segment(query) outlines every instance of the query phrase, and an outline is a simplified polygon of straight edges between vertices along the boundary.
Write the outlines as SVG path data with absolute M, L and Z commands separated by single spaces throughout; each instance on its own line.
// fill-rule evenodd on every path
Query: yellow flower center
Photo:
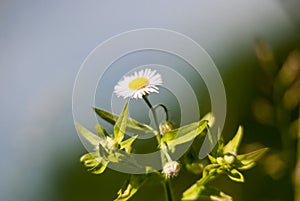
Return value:
M 143 77 L 138 77 L 140 78 L 137 78 L 131 81 L 128 85 L 129 88 L 133 90 L 138 90 L 142 88 L 143 88 L 148 85 L 148 79 L 147 79 Z

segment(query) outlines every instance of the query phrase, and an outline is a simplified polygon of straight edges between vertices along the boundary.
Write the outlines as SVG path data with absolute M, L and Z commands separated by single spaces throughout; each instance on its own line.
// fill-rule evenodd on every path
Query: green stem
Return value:
M 171 188 L 171 184 L 169 179 L 167 179 L 164 181 L 164 185 L 166 200 L 169 201 L 174 201 L 173 196 L 172 190 Z
M 161 135 L 159 129 L 159 124 L 157 118 L 157 116 L 155 112 L 155 109 L 150 102 L 147 97 L 148 96 L 143 96 L 143 98 L 146 103 L 150 109 L 152 113 L 154 121 L 156 128 L 156 129 L 158 132 L 158 134 L 156 136 L 158 143 L 160 144 L 161 139 Z
M 159 126 L 157 118 L 155 111 L 155 109 L 150 102 L 147 97 L 147 95 L 144 95 L 143 98 L 146 103 L 150 109 L 152 113 L 155 125 L 158 132 L 158 134 L 156 136 L 157 141 L 160 146 L 161 144 L 161 134 L 159 128 Z M 174 201 L 172 193 L 172 190 L 171 185 L 169 179 L 165 179 L 163 182 L 165 191 L 166 200 L 169 201 Z M 166 110 L 164 111 L 167 111 L 165 107 L 162 107 Z M 163 162 L 163 157 L 162 160 Z

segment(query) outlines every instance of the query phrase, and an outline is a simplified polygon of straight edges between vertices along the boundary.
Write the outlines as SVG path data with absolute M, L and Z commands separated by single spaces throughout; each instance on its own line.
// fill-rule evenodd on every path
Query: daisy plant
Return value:
M 215 179 L 218 175 L 227 174 L 231 180 L 239 182 L 244 182 L 244 177 L 240 171 L 248 169 L 254 166 L 256 161 L 265 153 L 267 149 L 262 149 L 251 153 L 238 155 L 237 152 L 242 136 L 242 129 L 240 128 L 237 134 L 229 143 L 225 145 L 220 141 L 208 157 L 211 163 L 204 165 L 197 159 L 184 160 L 185 166 L 180 162 L 173 159 L 172 155 L 180 145 L 192 141 L 197 138 L 210 134 L 209 129 L 213 122 L 212 114 L 210 114 L 196 122 L 177 128 L 168 119 L 168 108 L 162 104 L 152 105 L 148 97 L 150 93 L 159 93 L 159 87 L 162 83 L 161 75 L 154 70 L 147 69 L 136 72 L 130 76 L 124 76 L 113 89 L 116 95 L 125 99 L 143 99 L 152 112 L 153 117 L 156 129 L 128 117 L 129 106 L 127 100 L 120 116 L 98 108 L 93 109 L 99 117 L 113 125 L 113 134 L 109 134 L 101 125 L 97 124 L 95 128 L 97 135 L 77 123 L 77 129 L 86 141 L 93 147 L 93 151 L 82 156 L 80 160 L 84 165 L 88 171 L 94 174 L 99 174 L 103 173 L 109 164 L 118 164 L 122 166 L 128 166 L 143 169 L 145 174 L 140 174 L 132 175 L 125 183 L 124 187 L 118 191 L 115 201 L 125 201 L 130 199 L 148 179 L 155 177 L 160 178 L 165 191 L 165 197 L 167 201 L 174 201 L 171 183 L 171 180 L 178 175 L 183 167 L 192 172 L 197 174 L 202 173 L 202 177 L 193 185 L 183 193 L 181 200 L 196 200 L 203 196 L 205 196 L 212 200 L 232 200 L 231 196 L 227 195 L 219 190 L 207 185 L 211 180 Z M 133 145 L 138 136 L 125 137 L 127 131 L 134 133 L 154 134 L 157 142 L 157 148 L 161 155 L 162 171 L 156 170 L 150 166 L 144 167 L 139 164 L 131 155 L 135 150 Z M 163 108 L 166 114 L 166 119 L 162 122 L 158 122 L 155 110 L 159 107 Z M 192 147 L 200 145 L 193 143 Z

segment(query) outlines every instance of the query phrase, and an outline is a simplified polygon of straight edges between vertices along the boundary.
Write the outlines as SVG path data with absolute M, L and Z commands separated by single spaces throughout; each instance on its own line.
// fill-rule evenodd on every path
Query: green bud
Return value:
M 118 146 L 118 145 L 117 141 L 116 141 L 112 138 L 108 136 L 107 136 L 105 144 L 106 148 L 110 149 L 108 150 L 113 150 L 117 148 Z
M 160 133 L 163 135 L 167 132 L 172 131 L 174 129 L 174 125 L 169 121 L 166 121 L 162 122 L 159 126 Z
M 230 154 L 226 154 L 224 157 L 224 160 L 229 164 L 235 163 L 234 162 L 236 157 L 234 155 Z

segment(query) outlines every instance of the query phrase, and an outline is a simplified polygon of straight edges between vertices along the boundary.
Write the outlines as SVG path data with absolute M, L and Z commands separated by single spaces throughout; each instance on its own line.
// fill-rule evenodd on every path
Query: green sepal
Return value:
M 133 119 L 129 118 L 127 120 L 127 130 L 134 133 L 152 134 L 156 134 L 158 132 L 149 126 L 145 124 L 143 124 Z M 113 125 L 117 124 L 116 123 L 116 121 L 119 117 L 119 116 L 98 108 L 94 108 L 94 110 L 97 114 L 100 117 L 104 120 Z
M 235 169 L 232 169 L 226 172 L 228 177 L 232 180 L 238 182 L 244 182 L 244 177 L 242 173 Z
M 136 136 L 138 135 L 134 136 L 126 140 L 125 140 L 120 143 L 120 149 L 126 149 L 124 150 L 128 153 L 130 153 L 132 148 L 132 144 L 136 139 L 138 136 Z
M 147 176 L 141 175 L 131 175 L 129 180 L 126 181 L 124 185 L 125 187 L 124 189 L 120 189 L 118 192 L 118 197 L 113 201 L 126 201 L 130 199 L 139 189 L 145 182 L 147 178 Z
M 217 163 L 217 159 L 212 156 L 213 155 L 208 154 L 208 159 L 209 159 L 211 163 Z
M 210 164 L 206 166 L 205 167 L 203 170 L 203 174 L 202 178 L 206 178 L 207 176 L 212 177 L 216 176 L 216 175 L 218 172 L 218 170 L 220 166 L 219 164 Z M 201 179 L 197 182 L 200 183 L 201 183 L 202 180 Z
M 92 145 L 95 147 L 97 147 L 101 142 L 102 144 L 103 139 L 93 133 L 85 128 L 79 124 L 76 124 L 76 127 L 78 131 L 84 138 L 86 140 Z
M 124 137 L 127 123 L 128 113 L 128 103 L 127 101 L 124 107 L 122 112 L 118 118 L 114 126 L 114 138 L 117 142 L 119 144 L 122 140 Z
M 185 143 L 192 140 L 196 137 L 204 132 L 208 127 L 208 122 L 207 120 L 203 120 L 203 121 L 196 122 L 180 128 L 172 130 L 173 131 L 166 132 L 162 138 L 162 141 L 166 143 L 171 150 L 173 150 L 175 146 Z
M 224 154 L 230 153 L 232 154 L 236 154 L 239 147 L 240 143 L 242 139 L 243 133 L 243 127 L 241 126 L 239 126 L 239 128 L 236 134 L 232 140 L 231 140 L 224 146 L 223 151 Z
M 241 170 L 246 170 L 252 168 L 254 165 L 255 167 L 256 161 L 258 161 L 269 149 L 267 148 L 263 148 L 246 154 L 242 154 L 237 156 L 238 164 L 238 169 Z

